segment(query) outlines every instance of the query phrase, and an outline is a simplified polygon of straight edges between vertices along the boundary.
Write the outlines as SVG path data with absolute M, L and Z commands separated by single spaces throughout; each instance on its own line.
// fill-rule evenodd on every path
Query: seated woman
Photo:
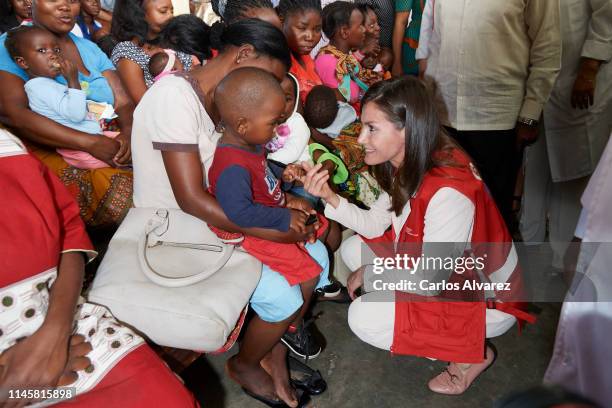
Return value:
M 373 172 L 384 192 L 368 211 L 360 209 L 334 193 L 327 184 L 328 173 L 319 171 L 319 165 L 309 170 L 304 182 L 306 191 L 326 200 L 325 215 L 354 230 L 365 238 L 355 235 L 344 242 L 341 250 L 346 264 L 354 271 L 348 280 L 348 290 L 354 300 L 349 309 L 348 322 L 354 333 L 365 342 L 397 354 L 406 354 L 451 361 L 447 369 L 429 382 L 431 391 L 444 394 L 461 394 L 495 359 L 493 348 L 485 345 L 485 338 L 501 334 L 515 322 L 513 315 L 530 321 L 532 317 L 519 310 L 521 304 L 514 304 L 522 292 L 520 271 L 511 238 L 501 216 L 469 157 L 444 133 L 432 92 L 425 83 L 412 76 L 378 83 L 369 89 L 363 100 L 362 130 L 358 141 L 365 146 L 365 162 L 374 167 Z M 490 253 L 481 271 L 487 281 L 498 283 L 509 283 L 511 290 L 494 292 L 498 300 L 484 302 L 484 291 L 432 290 L 427 287 L 421 293 L 439 295 L 435 298 L 419 296 L 412 290 L 385 292 L 373 291 L 356 298 L 355 292 L 364 284 L 371 290 L 374 279 L 387 279 L 391 284 L 411 280 L 418 290 L 426 279 L 453 283 L 479 281 L 476 272 L 442 267 L 401 269 L 391 266 L 388 271 L 377 271 L 361 265 L 374 263 L 363 259 L 364 240 L 376 255 L 384 251 L 392 258 L 395 253 L 394 247 L 398 244 L 398 255 L 415 250 L 424 257 L 455 255 L 457 251 L 439 243 L 456 243 L 459 249 L 458 257 L 464 256 L 468 243 L 478 256 L 483 243 L 497 243 L 486 247 Z
M 0 34 L 31 20 L 32 15 L 31 12 L 31 2 L 28 0 L 0 0 Z
M 76 35 L 92 41 L 96 42 L 103 37 L 110 34 L 110 25 L 104 21 L 99 21 L 97 18 L 101 11 L 100 0 L 82 0 L 80 13 L 77 17 L 75 27 L 72 32 Z
M 359 111 L 359 102 L 362 96 L 371 84 L 383 78 L 372 71 L 363 68 L 352 52 L 358 50 L 363 46 L 365 39 L 364 15 L 355 4 L 339 1 L 327 5 L 323 10 L 323 30 L 330 40 L 329 44 L 321 49 L 315 61 L 316 70 L 324 85 L 337 89 L 337 99 L 351 104 Z
M 267 22 L 279 28 L 281 25 L 280 20 L 275 10 L 271 0 L 211 0 L 212 10 L 219 16 L 224 24 L 227 25 L 246 18 L 256 18 Z
M 25 88 L 31 110 L 67 127 L 91 134 L 98 134 L 116 138 L 117 132 L 103 132 L 95 115 L 88 111 L 86 96 L 86 91 L 82 89 L 78 79 L 78 72 L 76 66 L 66 59 L 62 58 L 56 37 L 45 29 L 35 26 L 23 26 L 9 30 L 7 34 L 5 45 L 9 53 L 20 67 L 32 78 L 25 83 Z M 107 163 L 101 161 L 85 152 L 66 149 L 56 149 L 67 163 L 79 169 L 89 169 L 109 167 Z M 67 81 L 67 86 L 59 83 L 53 79 L 59 75 Z
M 177 378 L 136 333 L 117 322 L 106 308 L 88 303 L 78 304 L 82 286 L 85 263 L 96 256 L 79 215 L 79 209 L 68 191 L 48 168 L 27 152 L 21 142 L 6 131 L 0 128 L 0 140 L 5 150 L 10 148 L 11 153 L 0 156 L 0 174 L 5 202 L 0 208 L 0 231 L 3 237 L 0 265 L 0 296 L 3 305 L 0 311 L 0 388 L 0 403 L 23 404 L 31 401 L 14 399 L 7 390 L 63 386 L 75 387 L 76 395 L 67 405 L 81 407 L 121 406 L 134 408 L 148 406 L 181 407 L 196 407 L 197 403 Z
M 0 120 L 15 130 L 21 137 L 37 144 L 30 146 L 33 153 L 55 173 L 77 199 L 81 216 L 89 227 L 105 227 L 116 226 L 124 217 L 132 202 L 132 173 L 128 170 L 111 167 L 89 170 L 75 168 L 69 165 L 55 152 L 55 148 L 64 148 L 86 152 L 112 166 L 129 164 L 131 155 L 130 144 L 133 104 L 125 92 L 111 62 L 95 44 L 69 33 L 75 23 L 73 14 L 60 3 L 49 0 L 38 0 L 33 4 L 34 24 L 51 32 L 57 37 L 63 56 L 74 63 L 78 70 L 78 80 L 82 89 L 86 90 L 88 99 L 100 103 L 107 103 L 114 106 L 121 134 L 114 139 L 88 134 L 66 127 L 30 110 L 24 86 L 29 77 L 11 58 L 4 44 L 7 35 L 0 36 L 0 81 L 3 85 L 3 90 L 0 94 Z M 62 76 L 55 78 L 59 83 L 67 84 Z
M 173 18 L 164 28 L 160 34 L 160 44 L 163 48 L 172 50 L 176 52 L 181 52 L 192 56 L 193 66 L 202 65 L 212 57 L 210 42 L 210 28 L 202 19 L 190 14 L 184 14 Z
M 309 92 L 314 86 L 321 85 L 322 81 L 316 71 L 314 62 L 310 55 L 311 52 L 321 39 L 322 20 L 321 15 L 321 2 L 317 0 L 280 0 L 277 10 L 282 21 L 282 28 L 291 51 L 292 61 L 290 72 L 297 78 L 300 90 L 299 101 L 303 105 Z
M 392 51 L 388 48 L 381 48 L 380 43 L 380 39 L 381 31 L 375 9 L 370 4 L 361 4 L 358 6 L 364 17 L 364 24 L 366 31 L 366 37 L 363 46 L 353 54 L 360 62 L 364 68 L 369 69 L 380 74 L 384 79 L 388 79 L 391 75 L 390 71 L 392 63 L 393 55 Z
M 111 59 L 128 93 L 137 105 L 147 89 L 153 85 L 154 79 L 149 70 L 149 60 L 151 56 L 163 50 L 158 44 L 161 31 L 173 17 L 173 8 L 171 0 L 119 0 L 115 5 L 111 30 L 113 37 L 118 42 L 112 52 Z M 177 56 L 187 71 L 191 69 L 192 63 L 191 56 L 181 52 L 177 52 Z
M 135 115 L 134 140 L 135 206 L 149 208 L 172 208 L 179 209 L 219 229 L 279 242 L 304 242 L 313 231 L 312 226 L 306 228 L 309 233 L 299 233 L 291 229 L 287 232 L 238 227 L 229 221 L 218 203 L 207 189 L 207 176 L 220 135 L 217 131 L 220 119 L 214 95 L 216 87 L 227 74 L 241 67 L 258 67 L 272 73 L 279 82 L 284 78 L 290 65 L 290 55 L 282 32 L 271 24 L 257 19 L 243 19 L 226 26 L 221 36 L 222 44 L 214 44 L 219 54 L 202 67 L 198 67 L 187 73 L 167 77 L 160 81 L 145 94 Z M 247 328 L 238 354 L 229 360 L 226 367 L 230 376 L 251 394 L 272 404 L 282 401 L 295 408 L 298 403 L 298 396 L 290 384 L 284 343 L 303 356 L 317 356 L 321 350 L 302 321 L 308 299 L 302 295 L 299 285 L 290 286 L 282 276 L 269 268 L 263 267 L 261 278 L 250 302 L 256 314 Z M 327 285 L 328 258 L 325 247 L 319 243 L 316 258 L 323 270 L 318 285 Z
M 99 0 L 82 0 L 80 13 L 77 17 L 77 23 L 71 32 L 77 36 L 93 41 L 102 49 L 107 56 L 110 56 L 116 43 L 110 34 L 112 18 L 112 13 L 103 10 Z

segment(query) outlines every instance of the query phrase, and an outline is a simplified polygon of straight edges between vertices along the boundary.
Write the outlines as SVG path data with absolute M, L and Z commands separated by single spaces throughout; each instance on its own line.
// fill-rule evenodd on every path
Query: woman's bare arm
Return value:
M 115 161 L 119 164 L 128 164 L 131 159 L 131 136 L 133 117 L 133 113 L 135 106 L 131 98 L 126 92 L 120 79 L 116 72 L 112 70 L 108 70 L 103 72 L 104 77 L 106 78 L 113 92 L 114 98 L 115 111 L 118 116 L 118 120 L 121 133 L 117 138 L 120 143 L 120 147 L 115 157 Z
M 124 88 L 131 99 L 135 104 L 139 103 L 142 97 L 147 90 L 147 87 L 144 78 L 144 72 L 136 63 L 126 58 L 122 58 L 117 62 L 116 68 Z
M 405 31 L 410 15 L 409 10 L 404 12 L 396 12 L 395 16 L 392 40 L 394 59 L 393 63 L 392 72 L 393 76 L 402 76 L 402 67 L 401 63 L 402 59 L 402 45 Z
M 238 232 L 264 239 L 277 242 L 298 242 L 308 240 L 313 231 L 311 227 L 309 233 L 301 234 L 292 230 L 285 233 L 273 230 L 258 228 L 240 228 L 229 220 L 214 197 L 204 189 L 204 178 L 199 153 L 193 152 L 162 151 L 162 155 L 165 167 L 177 202 L 182 210 L 214 226 L 230 232 Z
M 17 131 L 19 136 L 36 143 L 55 148 L 66 148 L 85 151 L 106 162 L 111 163 L 120 145 L 111 139 L 99 137 L 71 129 L 34 112 L 29 109 L 28 99 L 24 89 L 24 80 L 8 72 L 0 71 L 0 81 L 2 88 L 0 95 L 0 120 Z

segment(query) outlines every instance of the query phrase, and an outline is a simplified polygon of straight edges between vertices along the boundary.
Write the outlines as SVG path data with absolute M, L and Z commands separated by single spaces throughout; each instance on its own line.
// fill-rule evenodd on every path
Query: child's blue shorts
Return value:
M 267 322 L 277 322 L 285 320 L 297 311 L 303 305 L 303 300 L 300 285 L 290 286 L 285 278 L 277 272 L 270 269 L 267 265 L 263 265 L 261 278 L 250 300 L 252 307 L 261 319 Z M 327 249 L 322 242 L 317 241 L 313 244 L 306 244 L 306 248 L 311 257 L 323 268 L 316 289 L 330 284 L 329 277 L 329 258 Z

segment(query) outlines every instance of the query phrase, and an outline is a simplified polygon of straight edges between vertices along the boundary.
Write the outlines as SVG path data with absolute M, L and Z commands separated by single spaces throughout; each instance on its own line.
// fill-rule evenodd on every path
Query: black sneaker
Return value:
M 316 289 L 316 294 L 320 297 L 326 298 L 335 297 L 339 295 L 340 294 L 343 287 L 338 281 L 335 281 L 321 288 Z
M 317 300 L 322 301 L 331 301 L 337 303 L 352 303 L 349 295 L 347 289 L 338 282 L 334 281 L 334 282 L 321 288 L 316 289 Z
M 309 327 L 314 321 L 314 319 L 309 319 L 303 323 L 293 332 L 288 331 L 282 336 L 281 340 L 293 353 L 306 360 L 316 358 L 321 352 L 322 348 L 310 331 Z

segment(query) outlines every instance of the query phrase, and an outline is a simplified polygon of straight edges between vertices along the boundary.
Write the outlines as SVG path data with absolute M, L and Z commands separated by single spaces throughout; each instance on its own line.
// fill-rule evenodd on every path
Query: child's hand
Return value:
M 308 215 L 304 212 L 300 210 L 290 209 L 291 217 L 290 224 L 290 228 L 300 233 L 306 233 L 306 225 L 305 225 Z
M 323 198 L 326 202 L 330 204 L 335 208 L 337 208 L 339 204 L 339 199 L 336 193 L 331 188 L 328 183 L 330 176 L 329 172 L 325 171 L 320 171 L 322 168 L 322 164 L 318 164 L 313 167 L 308 163 L 304 163 L 304 167 L 307 172 L 304 182 L 304 187 L 307 192 L 312 195 Z
M 282 180 L 287 183 L 297 181 L 302 181 L 306 173 L 304 169 L 301 165 L 294 164 L 287 165 L 282 174 Z
M 309 201 L 301 197 L 298 197 L 287 194 L 287 200 L 286 207 L 292 209 L 298 210 L 303 212 L 307 214 L 316 214 L 316 212 Z
M 368 56 L 370 56 L 377 57 L 381 50 L 380 44 L 376 40 L 372 39 L 373 40 L 366 41 L 366 43 L 362 49 L 362 53 Z
M 77 89 L 81 89 L 78 79 L 78 68 L 72 62 L 62 57 L 59 61 L 61 75 L 66 79 L 69 88 Z

